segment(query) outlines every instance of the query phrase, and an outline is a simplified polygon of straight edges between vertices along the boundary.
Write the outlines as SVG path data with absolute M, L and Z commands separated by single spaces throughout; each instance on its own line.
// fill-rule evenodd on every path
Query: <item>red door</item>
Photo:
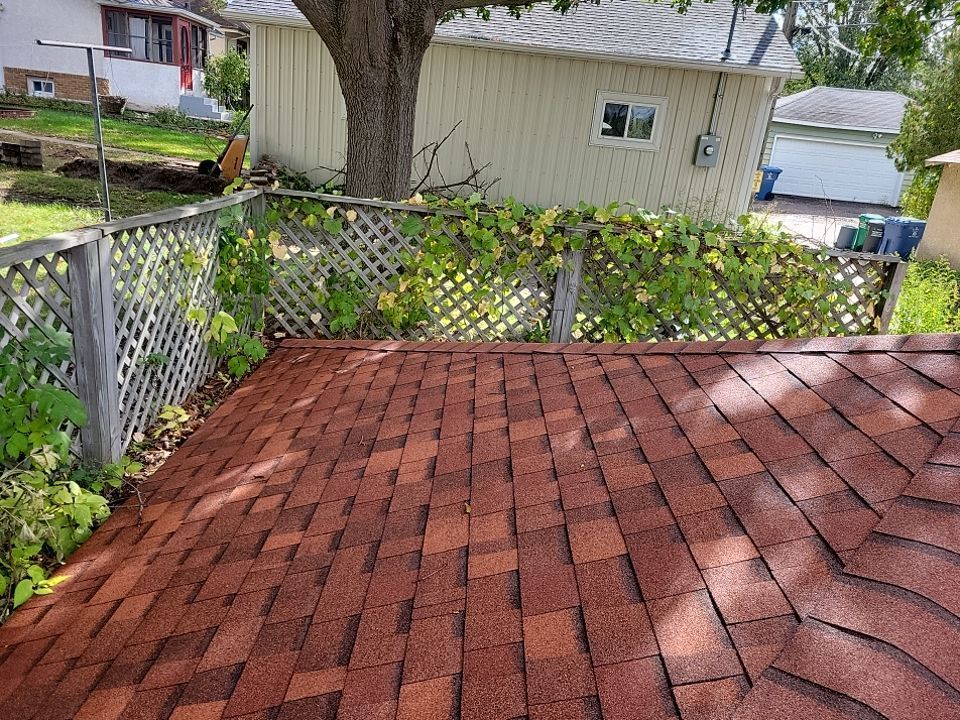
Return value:
M 190 44 L 190 34 L 187 26 L 180 26 L 180 54 L 181 76 L 181 90 L 193 90 L 193 81 L 192 50 Z

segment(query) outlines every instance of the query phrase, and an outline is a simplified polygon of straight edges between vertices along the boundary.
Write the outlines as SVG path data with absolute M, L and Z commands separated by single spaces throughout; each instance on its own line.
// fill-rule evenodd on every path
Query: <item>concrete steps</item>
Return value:
M 181 112 L 190 117 L 229 122 L 233 117 L 233 113 L 221 107 L 215 99 L 209 97 L 189 94 L 185 94 L 180 96 L 179 108 Z

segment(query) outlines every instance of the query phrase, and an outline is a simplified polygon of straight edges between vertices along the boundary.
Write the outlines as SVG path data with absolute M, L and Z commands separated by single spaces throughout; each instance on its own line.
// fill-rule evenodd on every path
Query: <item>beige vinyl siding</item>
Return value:
M 778 122 L 771 122 L 766 138 L 763 154 L 762 163 L 768 165 L 772 152 L 774 138 L 778 135 L 845 142 L 860 143 L 871 145 L 887 146 L 897 137 L 897 133 L 880 133 L 880 137 L 874 137 L 874 132 L 836 128 L 827 128 Z M 902 187 L 903 191 L 908 188 L 914 175 L 912 171 L 904 172 Z
M 543 205 L 631 201 L 654 210 L 666 205 L 682 210 L 721 217 L 741 213 L 747 206 L 753 175 L 761 152 L 774 80 L 754 75 L 729 75 L 717 130 L 723 140 L 717 168 L 700 168 L 692 164 L 697 136 L 707 131 L 719 73 L 567 58 L 436 43 L 427 52 L 421 79 L 416 131 L 416 148 L 444 137 L 459 120 L 463 123 L 439 153 L 440 167 L 447 182 L 461 179 L 469 173 L 465 141 L 477 165 L 492 163 L 485 177 L 501 177 L 492 194 Z M 257 105 L 253 151 L 256 156 L 266 154 L 296 169 L 309 172 L 315 180 L 324 180 L 345 163 L 346 128 L 339 85 L 331 58 L 315 33 L 305 29 L 261 25 L 252 27 L 253 102 Z M 590 141 L 597 91 L 668 97 L 660 149 L 655 151 L 593 146 Z

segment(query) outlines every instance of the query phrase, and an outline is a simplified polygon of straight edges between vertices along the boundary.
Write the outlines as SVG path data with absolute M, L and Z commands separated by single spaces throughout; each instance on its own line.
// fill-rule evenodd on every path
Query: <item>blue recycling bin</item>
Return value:
M 883 238 L 880 249 L 880 254 L 897 254 L 906 259 L 918 246 L 924 234 L 926 221 L 908 217 L 890 217 L 885 220 Z
M 756 195 L 756 200 L 768 200 L 772 199 L 774 186 L 779 176 L 782 172 L 782 168 L 766 165 L 760 168 L 763 174 L 760 188 Z

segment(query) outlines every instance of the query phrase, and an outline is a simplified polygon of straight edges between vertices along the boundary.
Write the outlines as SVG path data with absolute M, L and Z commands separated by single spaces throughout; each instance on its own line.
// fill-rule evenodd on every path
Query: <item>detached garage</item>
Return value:
M 783 169 L 775 188 L 776 194 L 892 206 L 897 206 L 906 179 L 886 153 L 886 146 L 898 135 L 907 98 L 899 93 L 822 87 L 815 88 L 779 99 L 776 104 L 765 153 L 765 162 Z

